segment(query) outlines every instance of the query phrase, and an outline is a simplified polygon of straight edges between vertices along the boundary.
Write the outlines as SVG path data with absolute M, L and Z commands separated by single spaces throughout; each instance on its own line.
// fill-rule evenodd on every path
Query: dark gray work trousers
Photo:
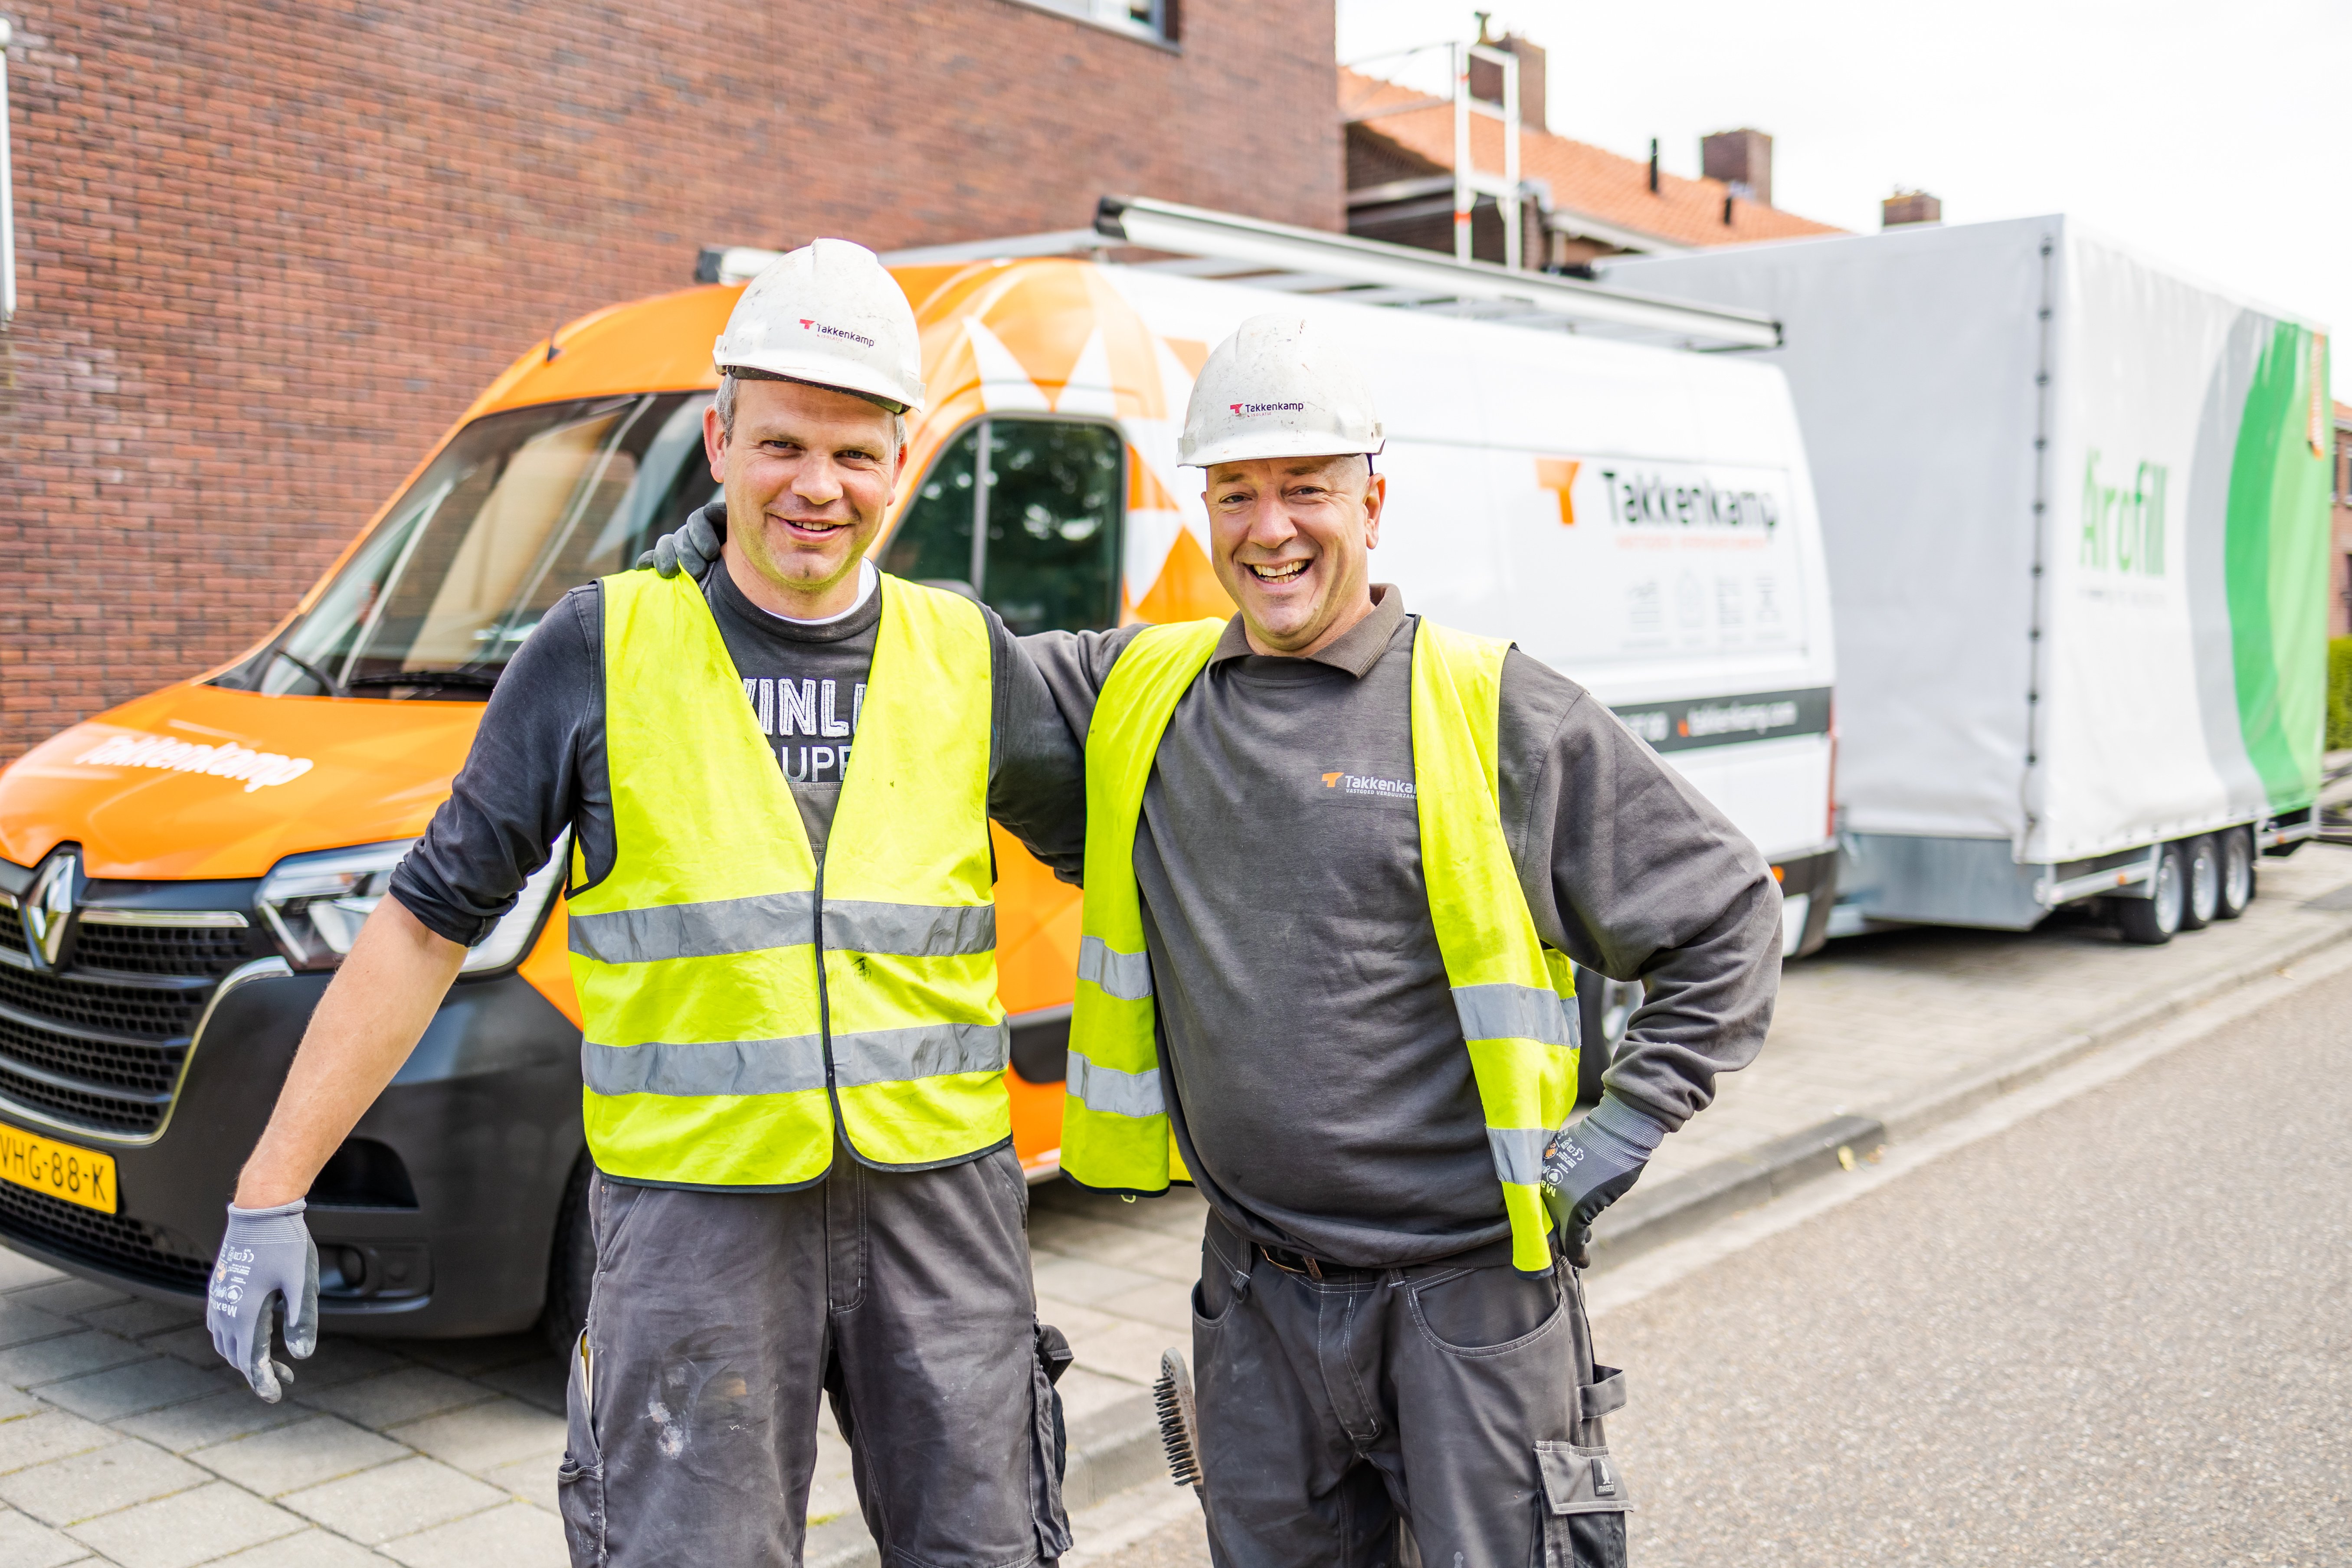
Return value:
M 1601 1417 L 1622 1404 L 1622 1374 L 1594 1364 L 1579 1280 L 1569 1267 L 1532 1278 L 1507 1267 L 1435 1264 L 1381 1270 L 1324 1269 L 1322 1279 L 1286 1269 L 1211 1215 L 1192 1309 L 1198 1406 L 1212 1559 L 1219 1568 L 1378 1568 L 1417 1556 L 1425 1568 L 1623 1568 L 1625 1489 L 1605 1445 Z
M 575 1568 L 694 1563 L 731 1568 L 785 1568 L 801 1563 L 822 1390 L 852 1451 L 856 1493 L 887 1568 L 1015 1568 L 1056 1560 L 1070 1543 L 1060 1498 L 1057 1405 L 1039 1354 L 1026 1243 L 1027 1186 L 1010 1149 L 929 1172 L 877 1172 L 840 1152 L 823 1184 L 787 1194 L 668 1190 L 596 1180 L 592 1204 L 599 1255 L 584 1342 L 572 1366 L 567 1455 L 559 1471 L 561 1509 Z

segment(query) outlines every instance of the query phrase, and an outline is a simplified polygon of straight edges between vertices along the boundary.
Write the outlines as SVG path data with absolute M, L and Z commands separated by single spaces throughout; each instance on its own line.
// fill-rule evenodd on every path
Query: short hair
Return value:
M 731 441 L 736 407 L 738 381 L 750 380 L 789 382 L 831 391 L 845 391 L 849 389 L 824 387 L 819 384 L 754 369 L 731 367 L 723 370 L 714 403 L 721 423 L 723 437 Z M 903 412 L 890 407 L 880 399 L 852 391 L 849 395 L 859 396 L 891 415 L 893 452 L 907 445 L 907 429 Z

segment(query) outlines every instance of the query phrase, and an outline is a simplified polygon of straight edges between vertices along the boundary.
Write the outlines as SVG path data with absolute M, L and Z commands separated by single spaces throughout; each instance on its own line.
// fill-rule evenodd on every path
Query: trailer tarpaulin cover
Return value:
M 1758 247 L 1618 264 L 1610 278 L 1648 291 L 1771 310 L 1785 322 L 1787 369 L 1813 465 L 1839 642 L 1840 796 L 1853 832 L 2008 840 L 2021 862 L 2070 861 L 2309 805 L 2316 794 L 2323 715 L 2329 465 L 2326 338 L 2314 329 L 2160 267 L 2059 216 Z

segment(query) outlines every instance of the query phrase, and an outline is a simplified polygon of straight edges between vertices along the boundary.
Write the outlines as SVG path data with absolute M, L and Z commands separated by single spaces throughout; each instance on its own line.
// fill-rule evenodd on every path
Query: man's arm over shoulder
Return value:
M 991 611 L 990 617 L 997 674 L 999 747 L 991 793 L 991 815 L 1013 833 L 1064 881 L 1078 886 L 1082 880 L 1086 828 L 1084 746 L 1097 696 L 1119 652 L 1143 627 L 1135 625 L 1105 631 L 1052 631 L 1014 638 Z
M 1753 844 L 1587 691 L 1547 667 L 1514 649 L 1504 665 L 1499 770 L 1505 830 L 1540 936 L 1584 967 L 1645 985 L 1646 998 L 1605 1081 L 1612 1094 L 1671 1131 L 1712 1100 L 1716 1076 L 1753 1061 L 1769 1027 L 1780 972 L 1780 899 L 1768 866 Z
M 592 720 L 601 688 L 601 591 L 591 584 L 572 591 L 549 611 L 503 670 L 452 793 L 391 879 L 390 892 L 428 931 L 469 946 L 511 909 L 524 882 L 545 863 L 553 839 L 571 821 L 578 788 L 579 733 Z
M 983 609 L 991 637 L 994 700 L 989 815 L 1066 883 L 1078 884 L 1083 868 L 1085 831 L 1083 753 L 1034 661 L 992 609 Z
M 1098 693 L 1124 648 L 1147 626 L 1139 623 L 1102 631 L 1046 631 L 1018 639 L 1054 701 L 1068 731 L 1081 748 L 1085 745 Z

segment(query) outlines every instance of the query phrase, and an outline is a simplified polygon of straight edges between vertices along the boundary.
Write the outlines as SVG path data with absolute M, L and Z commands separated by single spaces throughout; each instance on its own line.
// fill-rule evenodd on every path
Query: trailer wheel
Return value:
M 2257 894 L 2257 876 L 2252 828 L 2241 826 L 2228 829 L 2219 836 L 2221 869 L 2219 896 L 2215 910 L 2216 919 L 2234 920 L 2242 916 Z
M 2221 876 L 2220 849 L 2215 836 L 2206 835 L 2181 842 L 2180 847 L 2185 866 L 2185 894 L 2181 930 L 2201 930 L 2217 918 Z
M 2126 942 L 2152 945 L 2168 942 L 2181 927 L 2186 900 L 2184 856 L 2179 844 L 2162 847 L 2149 898 L 2114 899 L 2121 935 Z
M 538 1330 L 550 1349 L 559 1356 L 570 1355 L 585 1328 L 590 1295 L 596 1266 L 596 1251 L 589 1200 L 594 1168 L 588 1155 L 582 1154 L 570 1178 L 558 1214 L 551 1252 L 549 1288 Z
M 1601 1077 L 1624 1041 L 1632 1016 L 1645 998 L 1641 984 L 1614 981 L 1580 966 L 1576 973 L 1580 1036 L 1578 1104 L 1596 1104 L 1603 1094 Z

